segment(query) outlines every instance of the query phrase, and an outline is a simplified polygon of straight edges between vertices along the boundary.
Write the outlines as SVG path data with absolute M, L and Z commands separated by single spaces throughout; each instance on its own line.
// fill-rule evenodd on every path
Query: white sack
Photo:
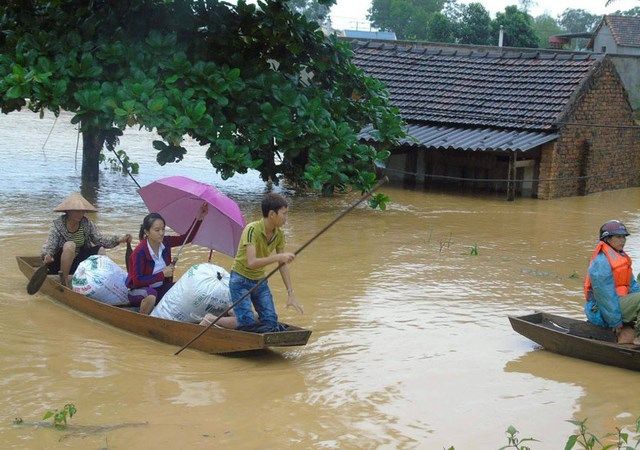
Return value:
M 94 255 L 79 264 L 73 276 L 71 283 L 73 291 L 107 304 L 122 304 L 128 302 L 128 290 L 125 284 L 127 275 L 126 271 L 119 266 L 107 256 L 103 255 Z
M 206 313 L 219 314 L 231 305 L 229 289 L 229 273 L 221 267 L 208 263 L 201 263 L 190 267 L 187 271 L 163 297 L 153 310 L 150 316 L 179 321 L 199 323 Z

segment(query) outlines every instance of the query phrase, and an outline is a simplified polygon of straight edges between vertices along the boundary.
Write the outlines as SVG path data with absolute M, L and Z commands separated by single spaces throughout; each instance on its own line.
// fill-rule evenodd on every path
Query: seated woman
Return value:
M 165 222 L 161 215 L 157 213 L 148 214 L 144 219 L 139 232 L 140 242 L 130 255 L 129 268 L 126 284 L 129 289 L 128 299 L 132 306 L 139 306 L 141 314 L 149 314 L 167 291 L 172 287 L 174 267 L 171 261 L 171 248 L 191 242 L 195 236 L 204 218 L 208 212 L 208 204 L 204 203 L 196 216 L 196 221 L 188 235 L 170 236 L 165 236 Z
M 629 234 L 623 223 L 617 220 L 611 220 L 602 225 L 600 229 L 600 240 L 592 255 L 584 287 L 585 301 L 585 311 L 588 321 L 596 325 L 613 329 L 619 343 L 632 343 L 640 346 L 640 287 L 633 276 L 631 258 L 623 249 Z M 635 332 L 622 325 L 634 323 Z
M 48 273 L 53 274 L 60 273 L 60 281 L 64 286 L 68 284 L 69 275 L 74 273 L 79 263 L 91 256 L 97 254 L 105 254 L 104 249 L 116 247 L 120 243 L 131 242 L 131 235 L 127 234 L 120 237 L 116 236 L 104 236 L 100 234 L 94 223 L 85 217 L 85 213 L 90 211 L 94 212 L 98 210 L 79 193 L 73 193 L 65 199 L 53 211 L 65 213 L 53 221 L 48 237 L 40 252 L 45 264 L 49 264 Z

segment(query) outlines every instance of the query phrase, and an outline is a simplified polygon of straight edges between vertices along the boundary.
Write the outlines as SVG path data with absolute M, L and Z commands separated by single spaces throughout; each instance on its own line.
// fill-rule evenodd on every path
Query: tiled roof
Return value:
M 557 139 L 558 133 L 505 130 L 499 130 L 488 128 L 464 128 L 409 124 L 406 129 L 409 139 L 404 139 L 402 143 L 409 146 L 443 149 L 475 150 L 484 151 L 526 151 L 545 143 Z M 374 137 L 369 134 L 371 126 L 361 131 L 360 138 L 366 141 L 375 141 Z
M 603 19 L 609 27 L 615 40 L 616 44 L 623 46 L 640 47 L 640 17 L 636 16 L 619 16 L 607 15 Z
M 409 123 L 434 124 L 449 126 L 506 128 L 520 130 L 554 130 L 555 122 L 569 103 L 572 95 L 603 56 L 586 53 L 576 53 L 505 49 L 494 47 L 442 46 L 383 43 L 368 41 L 353 41 L 352 46 L 355 53 L 353 62 L 368 74 L 380 79 L 388 87 L 392 103 L 399 108 L 402 116 Z

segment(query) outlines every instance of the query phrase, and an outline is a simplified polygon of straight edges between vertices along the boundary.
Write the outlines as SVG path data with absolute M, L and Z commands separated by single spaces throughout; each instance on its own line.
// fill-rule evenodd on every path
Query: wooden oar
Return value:
M 48 269 L 49 263 L 43 263 L 34 273 L 28 283 L 26 289 L 28 294 L 31 295 L 35 294 L 40 289 L 46 278 L 48 273 Z
M 356 207 L 371 196 L 379 187 L 388 181 L 388 178 L 385 176 L 368 192 L 324 227 L 304 244 L 293 253 L 297 255 L 321 235 Z M 278 264 L 278 266 L 270 272 L 239 299 L 232 304 L 224 311 L 211 323 L 198 334 L 177 351 L 174 355 L 178 355 L 191 344 L 206 332 L 210 328 L 214 325 L 235 306 L 247 297 L 251 295 L 256 289 L 276 272 L 278 271 L 283 264 Z

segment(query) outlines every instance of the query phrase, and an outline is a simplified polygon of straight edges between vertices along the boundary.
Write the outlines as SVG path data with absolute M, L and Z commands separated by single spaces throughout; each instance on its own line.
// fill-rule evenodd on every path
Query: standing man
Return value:
M 248 224 L 243 231 L 231 273 L 229 286 L 232 303 L 238 301 L 257 285 L 260 285 L 234 307 L 235 316 L 221 317 L 217 323 L 223 327 L 262 332 L 282 330 L 276 313 L 272 294 L 265 278 L 265 267 L 274 263 L 280 264 L 279 270 L 288 293 L 287 307 L 292 307 L 302 314 L 303 309 L 296 299 L 291 282 L 288 264 L 294 260 L 295 254 L 284 252 L 285 238 L 281 227 L 286 223 L 288 212 L 288 204 L 285 198 L 275 193 L 269 193 L 263 199 L 261 205 L 263 219 Z M 252 306 L 257 314 L 256 321 Z M 209 323 L 214 318 L 207 318 Z

